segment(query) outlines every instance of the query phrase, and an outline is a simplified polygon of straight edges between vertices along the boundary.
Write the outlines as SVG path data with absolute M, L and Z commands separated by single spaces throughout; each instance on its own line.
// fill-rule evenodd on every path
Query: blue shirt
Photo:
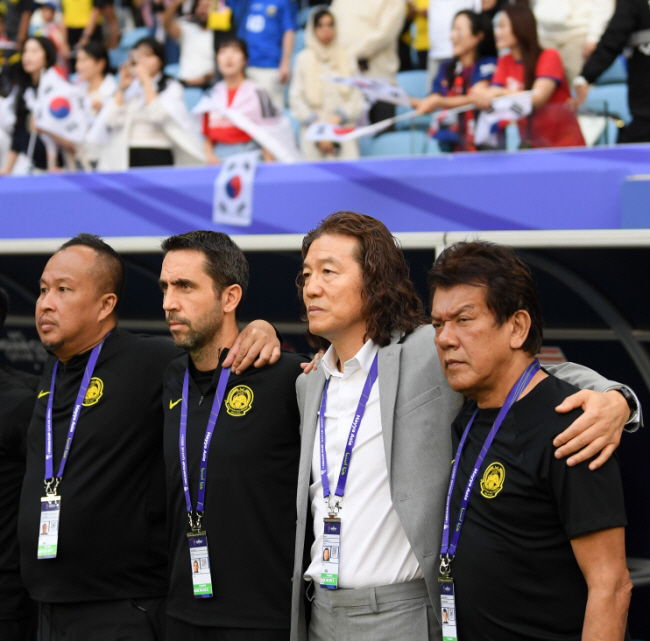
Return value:
M 285 32 L 296 28 L 290 0 L 250 0 L 246 14 L 241 1 L 231 0 L 230 5 L 239 5 L 233 8 L 237 25 L 237 36 L 247 42 L 249 53 L 248 65 L 253 67 L 270 68 L 277 68 L 280 64 L 282 53 L 282 40 Z
M 470 71 L 469 86 L 468 88 L 483 80 L 490 81 L 496 69 L 496 59 L 492 57 L 484 57 L 479 59 Z M 455 64 L 455 60 L 451 59 L 442 63 L 438 73 L 433 83 L 432 92 L 445 96 L 449 94 L 451 87 L 448 86 L 448 69 L 449 65 Z M 455 77 L 459 74 L 454 74 Z

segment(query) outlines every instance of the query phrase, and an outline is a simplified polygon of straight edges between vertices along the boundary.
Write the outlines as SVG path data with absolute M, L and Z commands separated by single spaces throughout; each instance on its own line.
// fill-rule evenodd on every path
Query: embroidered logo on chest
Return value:
M 505 479 L 505 467 L 500 463 L 496 462 L 489 465 L 485 471 L 480 482 L 480 492 L 483 497 L 490 499 L 496 497 L 503 487 Z
M 253 391 L 250 387 L 243 385 L 238 385 L 231 390 L 226 399 L 225 406 L 228 414 L 232 416 L 243 416 L 251 409 L 254 397 Z
M 104 386 L 103 381 L 97 377 L 93 377 L 90 381 L 82 405 L 85 406 L 90 406 L 95 404 L 99 401 L 103 394 Z

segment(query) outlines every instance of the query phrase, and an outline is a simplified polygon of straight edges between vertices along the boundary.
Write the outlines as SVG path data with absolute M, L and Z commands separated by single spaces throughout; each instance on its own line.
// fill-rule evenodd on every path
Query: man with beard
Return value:
M 224 362 L 237 334 L 236 313 L 248 285 L 248 265 L 243 254 L 226 234 L 208 231 L 196 231 L 166 239 L 162 246 L 165 253 L 160 279 L 166 318 L 176 344 L 188 353 L 174 360 L 165 371 L 163 396 L 165 457 L 171 570 L 167 628 L 167 641 L 209 640 L 232 641 L 285 641 L 289 640 L 292 565 L 296 517 L 295 501 L 300 447 L 299 416 L 294 385 L 304 358 L 286 352 L 276 364 L 234 376 Z
M 37 329 L 42 342 L 52 354 L 46 363 L 28 433 L 26 468 L 21 497 L 18 530 L 23 578 L 32 598 L 39 602 L 39 636 L 50 641 L 157 641 L 163 638 L 165 597 L 167 589 L 167 548 L 165 530 L 165 499 L 162 448 L 162 373 L 179 352 L 167 339 L 134 335 L 117 327 L 116 306 L 122 291 L 124 268 L 119 255 L 98 237 L 83 234 L 65 243 L 49 260 L 42 275 L 36 309 Z M 249 358 L 256 349 L 241 345 Z

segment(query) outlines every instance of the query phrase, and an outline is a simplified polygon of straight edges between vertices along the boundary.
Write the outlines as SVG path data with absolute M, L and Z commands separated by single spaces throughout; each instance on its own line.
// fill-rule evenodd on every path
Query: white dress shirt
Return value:
M 341 546 L 338 584 L 340 588 L 364 588 L 404 582 L 420 578 L 422 573 L 391 500 L 380 412 L 379 391 L 380 381 L 378 378 L 371 390 L 352 453 L 341 511 Z M 379 347 L 369 339 L 355 356 L 344 364 L 343 373 L 337 370 L 338 357 L 333 347 L 329 348 L 321 361 L 324 372 L 329 381 L 325 419 L 326 449 L 330 490 L 333 495 L 338 481 L 344 450 L 363 387 Z M 311 562 L 304 578 L 320 583 L 323 537 L 323 519 L 329 516 L 324 502 L 320 470 L 320 448 L 319 429 L 317 425 L 312 461 L 312 480 L 310 491 L 315 540 L 311 550 Z

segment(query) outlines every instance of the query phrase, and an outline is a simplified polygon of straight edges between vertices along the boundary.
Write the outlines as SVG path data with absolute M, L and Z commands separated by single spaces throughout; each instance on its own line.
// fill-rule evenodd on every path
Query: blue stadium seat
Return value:
M 600 113 L 614 114 L 620 117 L 627 125 L 631 120 L 627 99 L 628 93 L 627 85 L 619 83 L 617 84 L 597 85 L 590 89 L 585 105 L 589 109 L 595 112 Z
M 129 50 L 140 40 L 151 35 L 151 29 L 147 27 L 137 27 L 123 34 L 119 44 L 119 48 Z
M 294 45 L 293 48 L 290 61 L 290 68 L 293 69 L 294 63 L 295 58 L 298 53 L 305 48 L 305 29 L 298 29 L 295 33 Z
M 403 120 L 396 123 L 396 128 L 399 130 L 417 129 L 426 132 L 428 131 L 431 121 L 431 114 L 420 116 L 410 120 Z M 397 106 L 396 113 L 398 116 L 411 110 L 411 107 Z
M 297 25 L 299 29 L 304 29 L 307 24 L 310 12 L 312 11 L 312 7 L 308 7 L 301 9 L 298 13 L 296 21 Z
M 165 66 L 164 70 L 165 74 L 174 78 L 177 78 L 179 73 L 180 67 L 179 63 L 173 63 Z
M 415 70 L 402 72 L 397 74 L 397 84 L 406 91 L 409 96 L 418 98 L 422 98 L 429 94 L 429 88 L 427 85 L 427 72 L 424 70 Z
M 521 140 L 519 128 L 517 123 L 513 122 L 507 125 L 505 129 L 506 146 L 506 150 L 510 151 L 514 151 L 518 150 L 521 144 Z
M 627 62 L 623 56 L 619 55 L 614 62 L 595 82 L 596 85 L 612 84 L 623 83 L 627 83 Z
M 203 93 L 203 89 L 196 87 L 186 87 L 184 90 L 184 101 L 186 106 L 189 111 L 197 104 L 201 97 Z
M 372 156 L 402 156 L 419 155 L 424 154 L 428 141 L 428 137 L 424 132 L 417 130 L 411 131 L 399 131 L 384 133 L 373 139 L 367 155 Z
M 426 155 L 438 155 L 443 153 L 440 148 L 438 141 L 432 137 L 428 137 L 426 148 Z
M 108 50 L 109 57 L 109 61 L 111 68 L 117 72 L 121 66 L 125 63 L 128 57 L 128 50 L 122 49 L 118 47 L 118 48 Z

